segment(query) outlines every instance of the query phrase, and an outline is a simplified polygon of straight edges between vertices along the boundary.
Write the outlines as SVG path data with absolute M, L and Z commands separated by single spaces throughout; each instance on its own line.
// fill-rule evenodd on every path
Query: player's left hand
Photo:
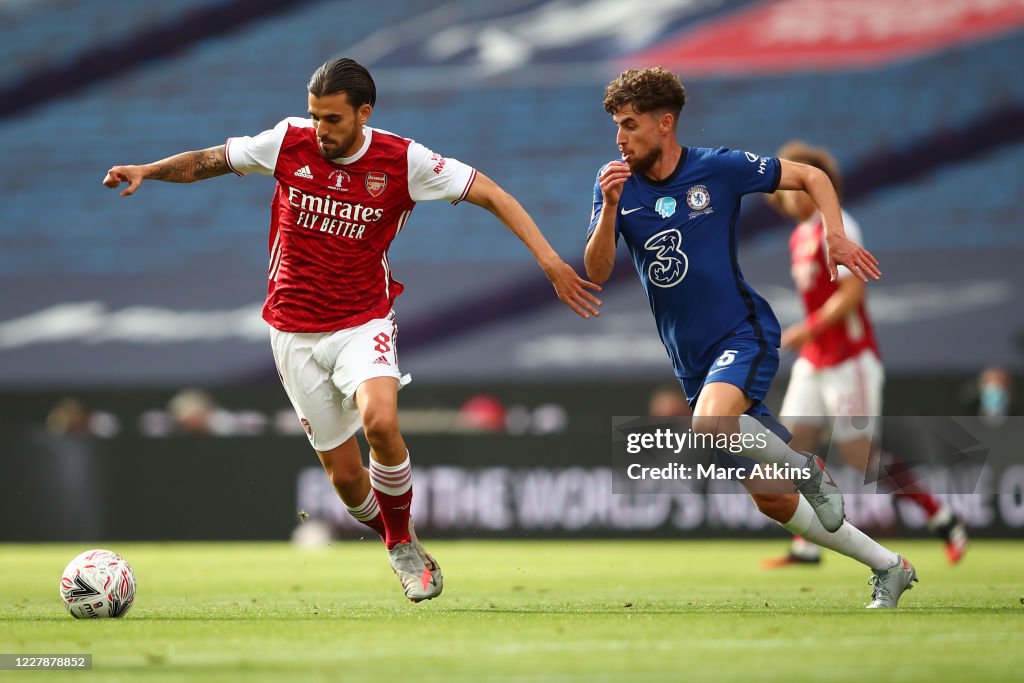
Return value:
M 844 265 L 857 277 L 863 282 L 867 282 L 869 276 L 875 280 L 879 280 L 881 275 L 877 259 L 868 251 L 845 236 L 829 233 L 826 238 L 826 258 L 830 274 L 831 281 L 836 281 L 838 277 L 838 265 Z
M 601 291 L 601 286 L 582 278 L 578 274 L 571 266 L 560 259 L 556 264 L 545 268 L 545 272 L 552 283 L 560 300 L 583 318 L 587 319 L 592 315 L 596 317 L 600 315 L 599 308 L 603 303 L 588 290 Z

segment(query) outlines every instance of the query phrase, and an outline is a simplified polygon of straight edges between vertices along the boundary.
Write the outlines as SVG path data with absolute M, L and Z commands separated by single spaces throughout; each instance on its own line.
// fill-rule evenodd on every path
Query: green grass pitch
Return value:
M 95 544 L 121 552 L 135 568 L 139 585 L 135 606 L 123 620 L 75 621 L 61 607 L 57 587 L 61 569 L 87 545 L 0 545 L 0 653 L 93 653 L 93 672 L 0 673 L 0 679 L 136 681 L 502 681 L 831 681 L 1021 681 L 1024 673 L 1024 542 L 975 542 L 961 567 L 946 566 L 938 542 L 902 541 L 890 543 L 914 561 L 922 579 L 893 613 L 863 610 L 870 594 L 865 567 L 828 552 L 822 567 L 761 571 L 758 561 L 783 549 L 785 542 L 679 541 L 428 542 L 445 569 L 446 587 L 441 598 L 417 605 L 406 603 L 378 542 L 340 542 L 324 549 L 302 550 L 283 543 Z

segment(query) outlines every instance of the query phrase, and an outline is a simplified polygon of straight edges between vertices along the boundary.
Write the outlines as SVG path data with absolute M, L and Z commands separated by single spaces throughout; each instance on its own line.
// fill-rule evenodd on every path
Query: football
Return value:
M 110 550 L 92 549 L 79 554 L 65 568 L 60 581 L 60 595 L 66 609 L 74 618 L 115 618 L 123 616 L 133 605 L 136 589 L 136 577 L 130 565 L 118 554 Z

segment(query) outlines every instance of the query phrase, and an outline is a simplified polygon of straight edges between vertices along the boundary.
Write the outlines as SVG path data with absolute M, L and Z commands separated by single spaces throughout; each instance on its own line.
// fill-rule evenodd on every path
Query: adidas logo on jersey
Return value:
M 303 178 L 308 179 L 312 179 L 313 175 L 308 164 L 299 169 L 294 172 L 294 175 Z
M 390 365 L 389 361 L 388 361 L 384 355 L 380 355 L 372 364 Z

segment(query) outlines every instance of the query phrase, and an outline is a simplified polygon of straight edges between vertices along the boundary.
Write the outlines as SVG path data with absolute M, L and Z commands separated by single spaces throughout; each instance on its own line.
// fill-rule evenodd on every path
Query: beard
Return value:
M 341 157 L 348 151 L 355 141 L 356 137 L 354 133 L 346 139 L 342 139 L 336 143 L 331 142 L 328 147 L 323 146 L 322 141 L 318 140 L 318 149 L 323 158 L 330 159 Z
M 628 163 L 630 170 L 633 174 L 646 174 L 652 168 L 655 163 L 659 161 L 662 155 L 662 151 L 660 147 L 654 147 L 646 156 L 639 158 L 635 158 Z

